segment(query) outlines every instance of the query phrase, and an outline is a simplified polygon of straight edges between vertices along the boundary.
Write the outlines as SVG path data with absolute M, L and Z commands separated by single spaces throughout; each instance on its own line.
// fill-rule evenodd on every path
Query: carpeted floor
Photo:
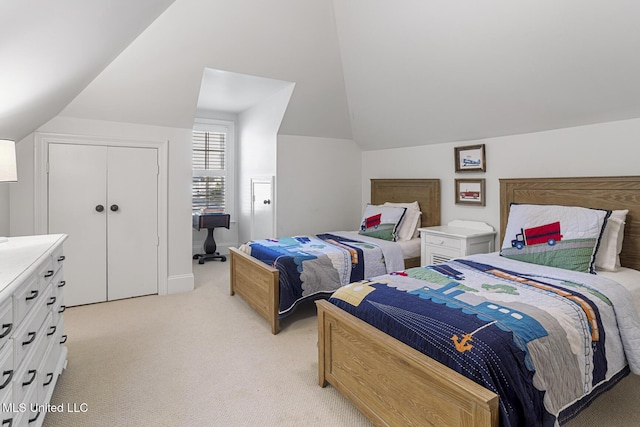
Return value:
M 228 263 L 210 262 L 203 265 L 193 263 L 197 286 L 193 292 L 166 296 L 151 296 L 71 308 L 65 312 L 65 332 L 68 336 L 68 366 L 59 379 L 51 405 L 63 405 L 64 411 L 47 413 L 44 427 L 66 426 L 371 426 L 370 422 L 332 387 L 320 388 L 317 384 L 317 330 L 314 304 L 304 306 L 282 324 L 282 331 L 276 336 L 272 335 L 266 321 L 257 315 L 238 296 L 230 297 L 228 290 Z M 636 426 L 640 402 L 640 377 L 630 375 L 567 425 L 571 427 L 594 426 Z

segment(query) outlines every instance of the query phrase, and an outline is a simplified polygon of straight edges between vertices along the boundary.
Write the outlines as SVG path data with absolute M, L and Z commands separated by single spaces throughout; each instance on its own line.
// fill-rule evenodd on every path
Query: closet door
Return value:
M 50 233 L 65 233 L 69 235 L 67 247 L 65 242 L 65 274 L 68 286 L 65 292 L 65 305 L 72 306 L 157 293 L 158 245 L 158 172 L 157 149 L 151 148 L 121 147 L 51 143 L 49 147 L 49 164 L 48 213 Z
M 107 159 L 107 147 L 55 143 L 49 145 L 49 154 L 48 229 L 50 233 L 65 233 L 70 235 L 65 243 L 65 278 L 67 285 L 65 292 L 65 304 L 69 306 L 104 301 L 107 297 L 107 236 L 105 230 L 106 221 Z
M 156 149 L 109 147 L 108 154 L 108 188 L 107 192 L 108 208 L 108 240 L 107 244 L 108 274 L 107 299 L 111 300 L 158 293 L 157 277 L 158 223 L 158 162 Z

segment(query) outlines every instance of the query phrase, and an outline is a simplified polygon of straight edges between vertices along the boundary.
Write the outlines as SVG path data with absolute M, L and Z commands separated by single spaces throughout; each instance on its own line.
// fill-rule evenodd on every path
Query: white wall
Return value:
M 13 184 L 5 183 L 0 183 L 0 236 L 8 236 L 10 231 L 10 214 L 9 203 L 10 185 Z
M 10 184 L 11 191 L 8 200 L 10 200 L 9 219 L 10 217 L 10 236 L 30 235 L 34 234 L 35 228 L 34 209 L 34 181 L 35 177 L 34 164 L 34 134 L 31 134 L 16 144 L 16 151 L 18 167 L 18 182 Z
M 33 234 L 33 217 L 33 194 L 28 191 L 33 188 L 33 161 L 28 161 L 33 158 L 33 133 L 20 141 L 16 141 L 16 154 L 18 181 L 10 183 L 0 183 L 0 236 L 12 236 L 29 235 Z M 20 194 L 23 201 L 20 211 L 11 207 L 12 196 Z
M 352 140 L 281 135 L 278 137 L 277 156 L 277 172 L 278 216 L 276 236 L 287 236 L 305 234 L 314 234 L 332 231 L 357 230 L 362 212 L 360 201 L 361 151 Z
M 640 119 L 621 121 L 542 132 L 479 140 L 387 150 L 367 151 L 362 153 L 362 204 L 370 200 L 370 178 L 439 178 L 441 182 L 441 222 L 445 224 L 454 219 L 469 219 L 487 222 L 499 231 L 499 178 L 537 177 L 640 175 Z M 454 173 L 454 147 L 485 143 L 487 169 L 485 173 Z M 454 182 L 455 178 L 486 178 L 486 207 L 457 205 L 454 201 Z
M 245 242 L 250 239 L 251 203 L 251 178 L 276 176 L 276 149 L 277 133 L 293 91 L 294 83 L 280 91 L 238 115 L 238 135 L 237 160 L 238 172 L 236 180 L 238 198 L 238 234 L 239 242 Z M 276 192 L 274 205 L 278 206 L 278 196 Z M 273 215 L 277 218 L 278 212 L 277 208 Z
M 37 132 L 55 133 L 127 140 L 141 140 L 168 141 L 168 178 L 167 199 L 168 205 L 167 220 L 168 224 L 167 237 L 167 280 L 169 293 L 185 291 L 193 289 L 191 227 L 191 129 L 184 129 L 80 119 L 58 116 L 37 130 Z M 34 139 L 32 135 L 18 144 L 18 161 L 22 165 L 17 187 L 12 188 L 10 200 L 11 222 L 11 235 L 30 234 L 35 233 L 34 191 Z

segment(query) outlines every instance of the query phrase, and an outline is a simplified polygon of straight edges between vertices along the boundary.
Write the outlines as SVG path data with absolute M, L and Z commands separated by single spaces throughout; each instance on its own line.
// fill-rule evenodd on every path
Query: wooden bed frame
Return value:
M 269 322 L 272 334 L 277 334 L 279 330 L 279 271 L 239 250 L 232 247 L 230 251 L 230 295 L 238 294 L 259 314 Z M 371 179 L 371 204 L 381 204 L 385 202 L 406 203 L 417 201 L 422 211 L 421 220 L 421 227 L 440 225 L 440 184 L 438 179 Z M 405 267 L 410 268 L 420 264 L 420 257 L 405 260 Z
M 318 301 L 318 353 L 319 383 L 322 387 L 331 384 L 345 396 L 377 426 L 407 425 L 458 426 L 498 426 L 499 416 L 497 395 L 463 376 L 362 321 L 326 301 Z M 640 270 L 640 176 L 606 177 L 500 179 L 501 207 L 501 237 L 505 231 L 510 203 L 557 204 L 612 209 L 628 209 L 621 261 L 623 266 Z

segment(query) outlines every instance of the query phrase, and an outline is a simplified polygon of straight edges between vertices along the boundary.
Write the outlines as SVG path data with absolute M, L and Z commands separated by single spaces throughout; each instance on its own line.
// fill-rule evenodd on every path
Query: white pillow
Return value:
M 598 251 L 596 255 L 595 266 L 597 270 L 611 271 L 616 272 L 620 266 L 620 259 L 619 255 L 622 249 L 622 245 L 624 234 L 624 228 L 626 217 L 628 210 L 614 210 L 608 219 L 603 232 Z
M 384 206 L 404 207 L 406 210 L 405 214 L 399 226 L 397 234 L 399 241 L 407 241 L 417 236 L 417 230 L 420 219 L 421 213 L 419 205 L 417 201 L 410 203 L 401 203 L 385 202 Z

